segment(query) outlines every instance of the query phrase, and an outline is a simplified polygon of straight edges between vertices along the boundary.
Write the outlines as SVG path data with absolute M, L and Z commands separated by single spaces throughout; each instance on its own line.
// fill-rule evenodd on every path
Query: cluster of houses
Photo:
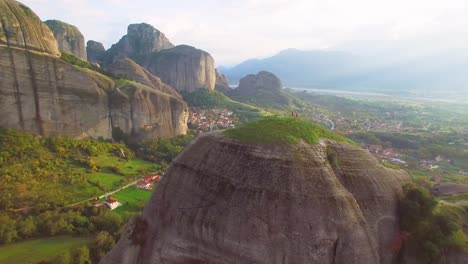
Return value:
M 137 187 L 139 189 L 148 190 L 152 190 L 154 186 L 154 184 L 160 181 L 161 177 L 161 176 L 156 173 L 152 173 L 138 180 Z
M 398 153 L 395 149 L 391 148 L 384 148 L 383 146 L 379 145 L 367 145 L 363 147 L 370 152 L 373 156 L 385 162 L 389 162 L 398 165 L 407 165 L 406 161 L 402 159 L 402 154 Z
M 190 114 L 188 123 L 190 128 L 198 131 L 203 132 L 211 131 L 217 129 L 222 129 L 233 128 L 240 121 L 234 115 L 232 111 L 225 109 L 192 109 Z
M 436 157 L 435 160 L 421 160 L 419 165 L 426 169 L 433 170 L 438 169 L 440 166 L 436 164 L 440 164 L 442 162 L 446 162 L 450 163 L 452 161 L 447 159 L 445 159 L 441 156 L 440 155 Z

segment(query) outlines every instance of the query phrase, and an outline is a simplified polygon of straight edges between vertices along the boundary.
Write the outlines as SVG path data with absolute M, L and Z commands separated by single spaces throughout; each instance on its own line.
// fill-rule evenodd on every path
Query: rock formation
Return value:
M 181 45 L 170 49 L 164 50 L 153 54 L 153 55 L 142 60 L 141 64 L 153 74 L 161 78 L 162 81 L 170 85 L 179 91 L 185 91 L 192 92 L 201 89 L 205 89 L 214 90 L 216 79 L 214 64 L 214 59 L 206 52 L 187 45 Z
M 60 57 L 60 52 L 58 48 L 58 44 L 49 28 L 44 24 L 30 8 L 20 3 L 13 0 L 0 0 L 0 9 L 1 13 L 0 28 L 0 46 L 6 46 L 13 48 L 28 49 L 28 50 L 42 53 L 46 53 L 56 57 Z
M 215 70 L 216 80 L 215 86 L 215 90 L 219 91 L 227 95 L 228 94 L 233 91 L 232 90 L 231 88 L 230 88 L 228 80 L 226 76 L 222 73 L 217 70 Z
M 253 96 L 260 90 L 276 91 L 280 91 L 283 87 L 280 79 L 272 73 L 264 71 L 262 71 L 255 75 L 250 74 L 241 79 L 238 86 L 237 91 L 241 94 L 247 96 Z
M 281 80 L 271 72 L 262 71 L 255 75 L 250 74 L 241 79 L 238 87 L 231 92 L 231 97 L 240 101 L 247 102 L 266 107 L 272 107 L 272 106 L 281 108 L 289 106 L 291 103 L 291 99 L 282 91 L 283 87 Z
M 59 49 L 64 52 L 71 54 L 83 60 L 87 61 L 87 55 L 85 45 L 85 41 L 84 37 L 76 26 L 71 25 L 61 21 L 55 20 L 48 20 L 44 22 L 52 31 L 58 43 Z
M 142 23 L 140 24 L 132 24 L 128 26 L 127 34 L 116 44 L 113 45 L 108 51 L 106 57 L 106 64 L 112 64 L 116 58 L 120 58 L 124 57 L 131 58 L 138 61 L 146 56 L 156 52 L 174 47 L 174 45 L 168 40 L 164 34 L 149 24 Z
M 100 65 L 103 64 L 106 55 L 106 51 L 102 43 L 91 40 L 87 42 L 86 52 L 87 50 L 87 57 L 88 61 L 92 63 L 96 63 Z
M 392 263 L 393 257 L 391 243 L 399 231 L 397 211 L 398 200 L 401 193 L 401 181 L 409 176 L 405 172 L 385 168 L 366 151 L 348 144 L 322 139 L 319 144 L 311 145 L 304 142 L 294 145 L 260 145 L 244 144 L 224 136 L 219 131 L 200 136 L 174 161 L 143 211 L 141 216 L 132 221 L 115 248 L 102 260 L 101 264 L 200 263 L 290 263 L 359 264 L 363 263 L 382 264 Z
M 108 67 L 108 71 L 115 76 L 133 80 L 147 86 L 152 87 L 157 90 L 171 95 L 178 98 L 182 100 L 181 95 L 170 86 L 162 82 L 161 79 L 153 75 L 147 70 L 132 60 L 128 58 L 120 58 L 122 59 L 117 59 L 115 63 Z
M 119 42 L 111 47 L 106 53 L 104 64 L 107 67 L 122 58 L 129 58 L 141 65 L 154 75 L 158 77 L 163 81 L 179 91 L 193 91 L 203 88 L 214 90 L 216 81 L 216 75 L 214 65 L 214 59 L 207 52 L 185 45 L 181 45 L 176 47 L 166 38 L 164 34 L 150 25 L 144 24 L 133 24 L 128 27 L 128 33 Z
M 157 80 L 150 86 L 131 81 L 116 80 L 89 69 L 70 64 L 58 58 L 60 54 L 51 30 L 27 7 L 13 0 L 0 0 L 0 16 L 2 35 L 0 46 L 0 111 L 3 115 L 0 119 L 0 126 L 19 129 L 43 135 L 58 134 L 79 138 L 88 137 L 99 137 L 110 138 L 113 129 L 118 127 L 135 138 L 158 137 L 170 137 L 185 133 L 187 129 L 187 106 L 177 93 L 162 83 L 157 87 Z

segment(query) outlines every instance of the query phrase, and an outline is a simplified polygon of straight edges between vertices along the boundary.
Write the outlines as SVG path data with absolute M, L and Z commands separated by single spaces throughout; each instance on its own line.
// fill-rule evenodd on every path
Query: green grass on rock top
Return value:
M 224 131 L 224 135 L 230 138 L 238 140 L 245 143 L 262 144 L 297 144 L 301 139 L 310 144 L 317 144 L 321 138 L 331 139 L 337 141 L 350 143 L 354 145 L 352 141 L 335 134 L 320 126 L 298 118 L 274 116 L 269 116 L 258 120 L 244 124 L 238 127 Z

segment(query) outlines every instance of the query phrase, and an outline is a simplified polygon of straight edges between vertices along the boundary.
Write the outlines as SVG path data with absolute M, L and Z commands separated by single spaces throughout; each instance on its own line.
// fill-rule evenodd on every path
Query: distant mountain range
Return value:
M 260 71 L 269 71 L 277 75 L 283 82 L 285 86 L 296 87 L 380 92 L 390 94 L 428 96 L 458 97 L 462 94 L 468 97 L 468 56 L 451 51 L 443 54 L 436 54 L 428 56 L 393 56 L 388 54 L 384 55 L 360 55 L 347 52 L 322 50 L 305 51 L 293 49 L 287 49 L 269 58 L 248 60 L 231 68 L 219 67 L 220 71 L 226 74 L 232 84 L 237 84 L 239 79 L 250 73 L 256 73 Z

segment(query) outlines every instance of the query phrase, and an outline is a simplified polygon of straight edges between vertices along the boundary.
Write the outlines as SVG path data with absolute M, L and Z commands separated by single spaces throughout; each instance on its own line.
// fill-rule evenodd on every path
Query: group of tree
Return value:
M 105 231 L 112 235 L 117 236 L 122 229 L 125 222 L 122 216 L 106 209 L 97 209 L 89 206 L 64 210 L 46 211 L 38 215 L 30 215 L 22 219 L 17 216 L 12 216 L 5 213 L 0 213 L 0 244 L 5 244 L 26 239 L 45 237 L 50 237 L 62 235 L 83 236 L 88 236 L 103 231 Z
M 2 191 L 0 198 L 0 244 L 6 244 L 29 239 L 67 235 L 68 236 L 89 236 L 94 237 L 89 245 L 63 253 L 53 259 L 42 263 L 97 263 L 113 247 L 130 215 L 121 215 L 105 209 L 98 209 L 86 204 L 67 208 L 74 195 L 65 187 L 81 185 L 94 186 L 92 181 L 88 177 L 88 172 L 94 172 L 102 169 L 95 161 L 95 156 L 106 155 L 129 159 L 134 159 L 136 153 L 142 158 L 159 164 L 159 169 L 164 170 L 168 165 L 194 137 L 194 133 L 169 139 L 157 139 L 130 143 L 123 140 L 117 143 L 103 140 L 93 140 L 89 139 L 77 140 L 61 136 L 42 137 L 12 129 L 0 129 L 0 184 Z M 119 167 L 108 167 L 110 172 L 122 176 L 123 173 Z M 125 175 L 122 184 L 127 180 Z
M 403 234 L 408 234 L 407 239 L 404 244 L 402 254 L 415 254 L 426 263 L 433 263 L 438 260 L 443 252 L 450 247 L 456 246 L 454 242 L 454 234 L 457 232 L 463 232 L 456 219 L 450 214 L 444 214 L 442 210 L 437 210 L 436 207 L 439 206 L 437 201 L 428 190 L 413 183 L 404 186 L 404 195 L 401 200 L 399 208 L 400 222 L 400 227 Z
M 164 139 L 160 138 L 156 139 L 142 141 L 131 145 L 131 147 L 136 153 L 140 157 L 146 160 L 160 164 L 169 164 L 191 141 L 195 137 L 196 133 L 192 131 L 185 135 L 180 135 L 175 137 L 171 139 Z

